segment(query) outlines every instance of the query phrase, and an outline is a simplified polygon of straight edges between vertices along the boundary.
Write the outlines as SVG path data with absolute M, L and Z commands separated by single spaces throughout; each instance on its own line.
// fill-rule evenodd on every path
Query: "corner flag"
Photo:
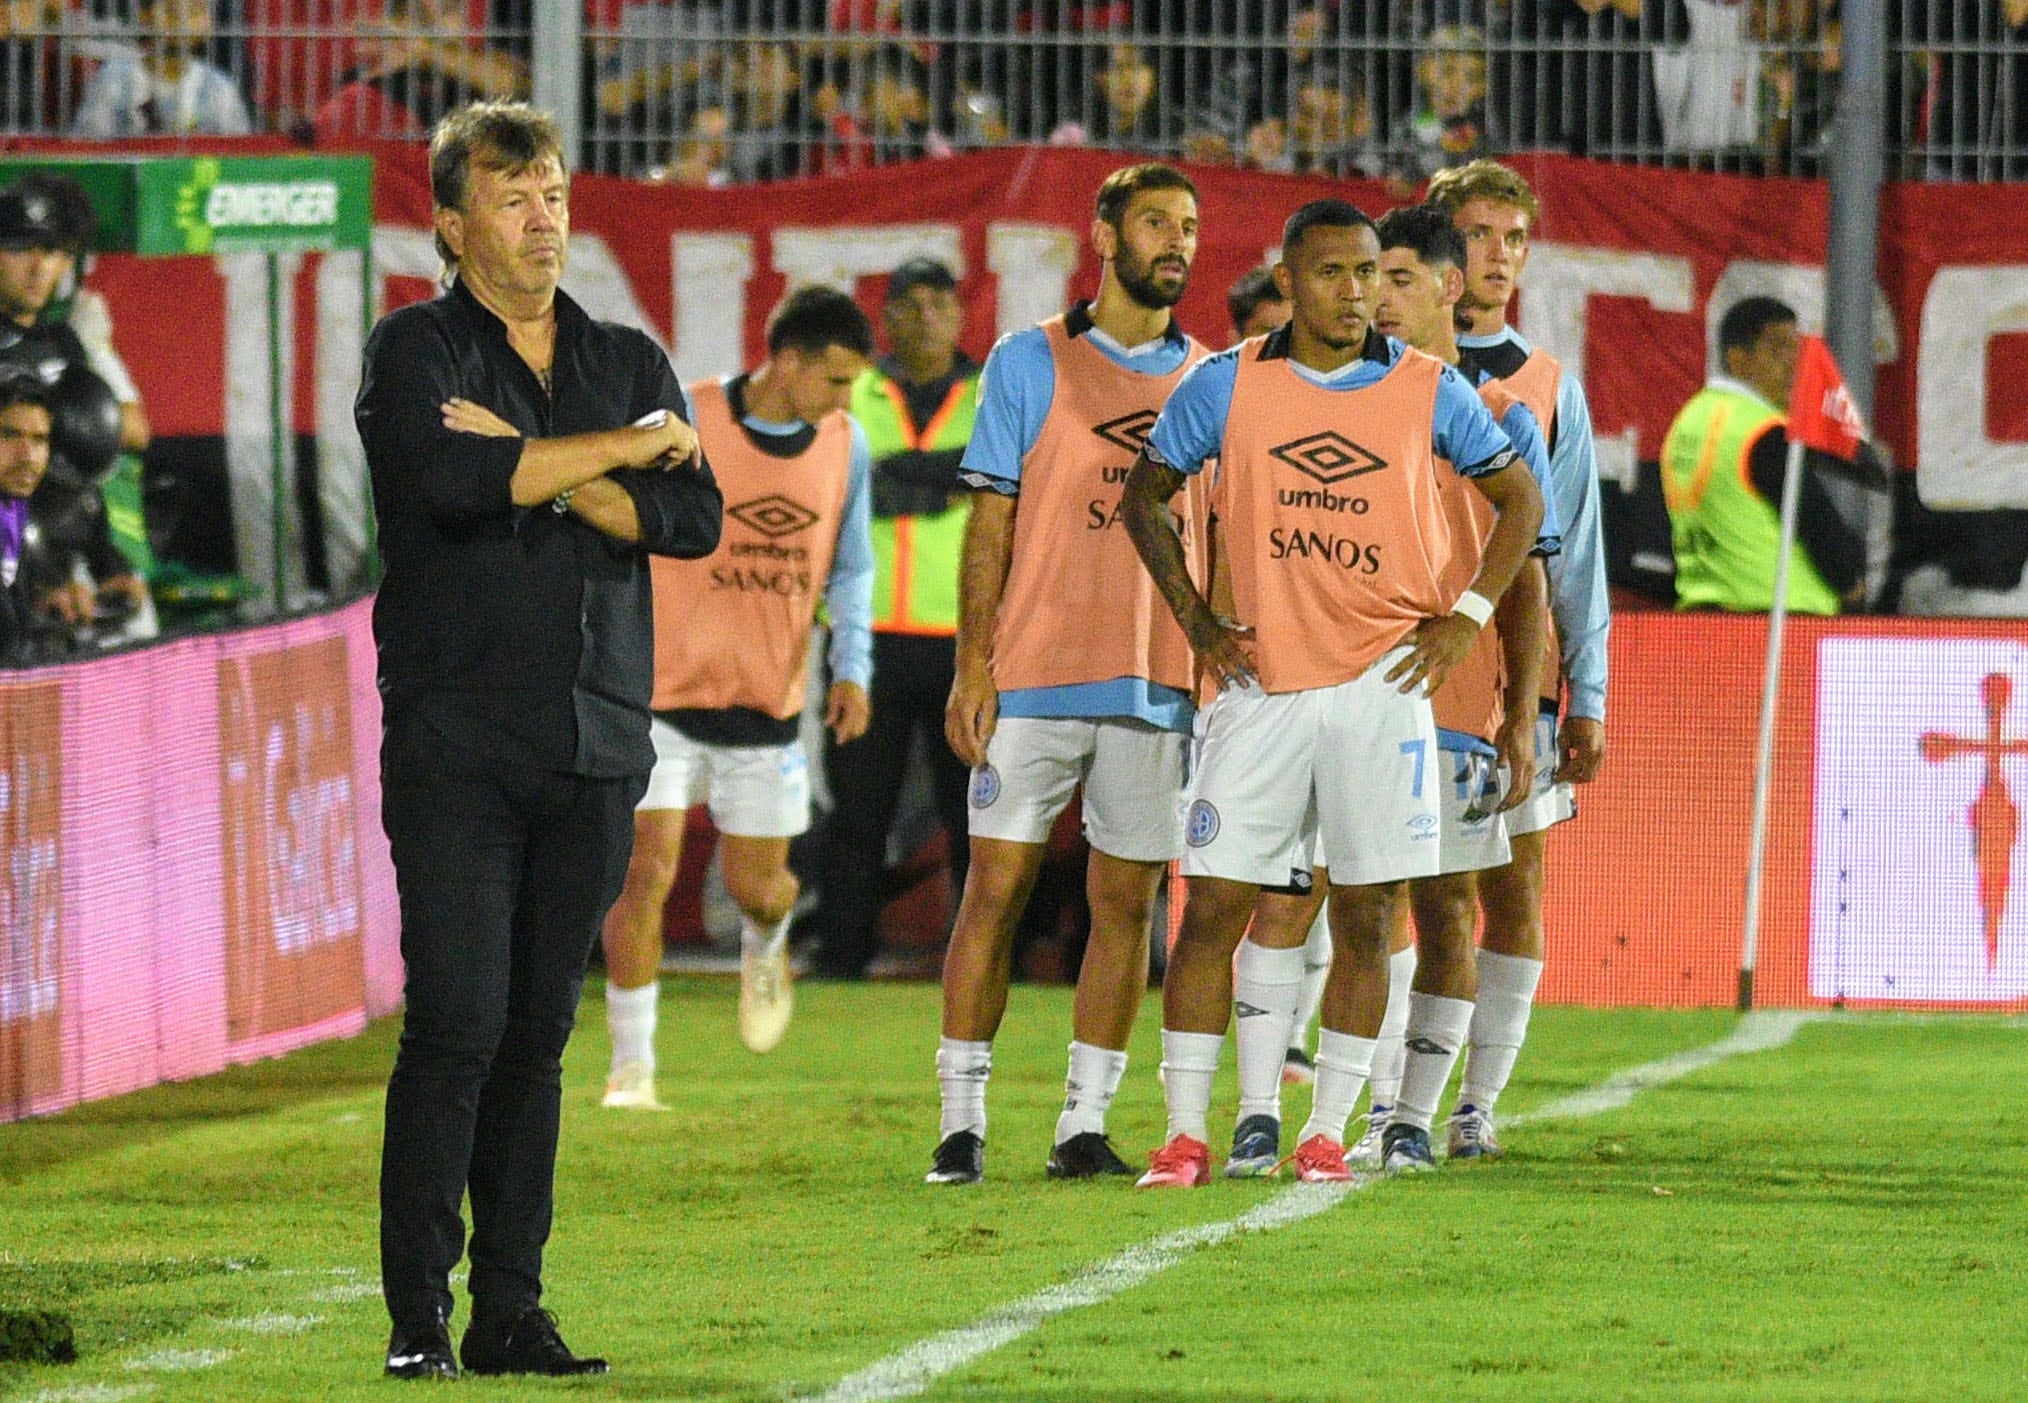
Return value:
M 1823 451 L 1850 462 L 1858 456 L 1859 447 L 1871 437 L 1848 391 L 1834 356 L 1822 338 L 1811 336 L 1802 338 L 1798 368 L 1788 407 L 1787 436 L 1790 442 Z

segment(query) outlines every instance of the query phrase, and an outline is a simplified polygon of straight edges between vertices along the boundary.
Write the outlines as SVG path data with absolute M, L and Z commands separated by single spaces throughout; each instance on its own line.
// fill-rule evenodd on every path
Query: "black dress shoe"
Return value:
M 400 1379 L 456 1379 L 459 1373 L 446 1320 L 440 1314 L 412 1328 L 397 1325 L 391 1333 L 385 1364 L 385 1375 Z
M 575 1356 L 560 1338 L 554 1316 L 544 1309 L 530 1305 L 498 1327 L 482 1328 L 475 1323 L 464 1335 L 460 1351 L 465 1370 L 474 1375 L 522 1374 L 552 1376 L 574 1376 L 607 1373 L 609 1366 L 605 1358 Z

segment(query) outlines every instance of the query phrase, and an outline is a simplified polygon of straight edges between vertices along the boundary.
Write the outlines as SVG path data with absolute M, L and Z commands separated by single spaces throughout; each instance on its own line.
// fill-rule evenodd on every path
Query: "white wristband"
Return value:
M 1465 616 L 1479 627 L 1483 627 L 1490 619 L 1494 612 L 1494 604 L 1489 600 L 1475 591 L 1467 590 L 1458 598 L 1453 607 L 1452 614 Z

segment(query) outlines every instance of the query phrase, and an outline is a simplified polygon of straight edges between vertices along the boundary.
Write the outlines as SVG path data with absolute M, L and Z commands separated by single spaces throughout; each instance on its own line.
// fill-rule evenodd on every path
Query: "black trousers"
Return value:
M 818 973 L 844 978 L 862 975 L 877 950 L 887 840 L 897 809 L 911 744 L 919 736 L 933 776 L 936 806 L 948 837 L 953 892 L 962 892 L 969 854 L 967 806 L 968 771 L 944 738 L 944 714 L 954 676 L 955 641 L 950 637 L 875 633 L 870 727 L 864 736 L 848 745 L 827 745 L 826 776 L 834 801 L 819 871 L 820 896 L 809 922 L 817 940 L 816 963 Z
M 469 1192 L 472 1215 L 470 1287 L 474 1320 L 499 1321 L 540 1300 L 542 1254 L 551 1226 L 563 1049 L 572 1028 L 582 980 L 602 919 L 622 888 L 631 848 L 633 807 L 645 788 L 646 776 L 595 780 L 506 764 L 446 746 L 411 722 L 391 726 L 383 742 L 383 822 L 389 836 L 399 895 L 406 1003 L 400 1045 L 387 1093 L 380 1185 L 383 1293 L 392 1318 L 403 1326 L 452 1309 L 448 1277 L 464 1251 L 461 1199 Z

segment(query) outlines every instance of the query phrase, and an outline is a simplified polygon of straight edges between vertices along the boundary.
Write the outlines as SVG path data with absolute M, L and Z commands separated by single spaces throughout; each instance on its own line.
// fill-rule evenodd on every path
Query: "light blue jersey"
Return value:
M 1557 626 L 1571 715 L 1604 721 L 1608 673 L 1609 598 L 1602 533 L 1600 493 L 1591 420 L 1584 391 L 1567 370 L 1561 375 L 1549 462 L 1549 481 L 1562 533 L 1562 550 L 1548 560 L 1551 612 Z M 1464 353 L 1525 358 L 1533 350 L 1529 342 L 1511 327 L 1489 336 L 1460 336 L 1459 345 Z
M 961 480 L 974 490 L 1019 496 L 1023 460 L 1040 436 L 1055 395 L 1055 366 L 1046 332 L 1039 325 L 1006 335 L 991 350 L 982 371 L 976 421 L 961 464 Z M 1005 691 L 999 695 L 999 715 L 1030 718 L 1135 718 L 1167 730 L 1188 731 L 1194 715 L 1193 701 L 1186 693 L 1135 676 L 1100 682 Z M 1121 368 L 1158 378 L 1173 374 L 1188 358 L 1189 343 L 1171 322 L 1170 334 L 1144 345 L 1128 349 L 1091 326 L 1081 303 L 1066 320 L 1071 329 Z

